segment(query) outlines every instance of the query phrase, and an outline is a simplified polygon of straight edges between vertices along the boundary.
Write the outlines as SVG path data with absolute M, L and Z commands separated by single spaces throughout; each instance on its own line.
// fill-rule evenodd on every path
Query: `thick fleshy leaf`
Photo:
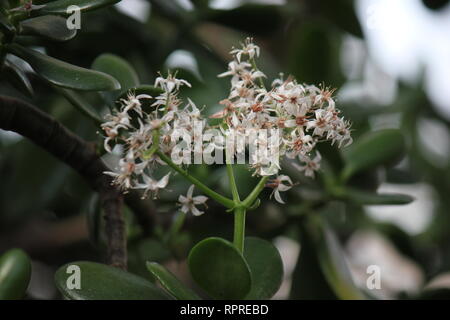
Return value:
M 25 295 L 31 276 L 31 261 L 27 254 L 22 249 L 12 249 L 4 253 L 0 258 L 0 300 L 13 300 L 22 299 Z
M 167 246 L 160 241 L 156 240 L 152 238 L 146 238 L 139 241 L 135 241 L 129 245 L 128 252 L 128 267 L 129 271 L 155 282 L 156 280 L 148 271 L 146 264 L 147 261 L 162 263 L 171 259 L 172 257 L 171 252 Z
M 283 19 L 280 9 L 280 6 L 253 4 L 246 4 L 236 8 L 228 10 L 214 9 L 206 10 L 203 14 L 203 19 L 216 23 L 221 24 L 253 34 L 266 34 L 273 33 L 281 27 Z
M 66 264 L 57 270 L 55 277 L 56 286 L 65 298 L 72 300 L 166 300 L 171 298 L 167 294 L 146 279 L 140 277 L 113 267 L 98 263 L 83 261 Z M 79 289 L 76 288 L 78 284 L 76 278 L 79 274 L 80 284 Z
M 154 262 L 147 262 L 146 264 L 147 268 L 151 273 L 169 293 L 179 300 L 200 300 L 200 297 L 187 287 L 179 280 L 169 271 L 163 266 L 158 263 Z
M 127 61 L 122 58 L 118 56 L 113 54 L 106 53 L 97 57 L 94 61 L 92 65 L 92 69 L 111 75 L 114 78 L 118 80 L 121 86 L 121 90 L 123 91 L 136 86 L 139 84 L 139 79 L 134 69 Z M 120 90 L 117 90 L 113 92 L 105 92 L 104 94 L 106 99 L 109 104 L 112 104 L 117 98 L 120 94 Z
M 28 62 L 37 74 L 51 83 L 57 86 L 73 89 L 82 90 L 99 91 L 116 90 L 120 89 L 120 85 L 118 81 L 109 75 L 104 73 L 79 67 L 53 58 L 34 50 L 28 49 L 16 44 L 11 44 L 7 48 L 10 52 Z
M 300 237 L 301 248 L 292 277 L 292 283 L 290 293 L 290 299 L 297 300 L 334 300 L 338 299 L 334 291 L 328 282 L 319 262 L 315 245 L 312 239 L 302 230 Z
M 322 23 L 315 21 L 303 23 L 296 28 L 292 29 L 289 44 L 289 69 L 299 82 L 314 83 L 326 83 L 326 85 L 336 87 L 340 86 L 344 80 L 339 62 L 341 43 L 340 35 L 335 30 L 328 28 Z
M 51 40 L 58 41 L 66 41 L 72 39 L 77 34 L 76 29 L 68 29 L 66 23 L 66 19 L 58 16 L 47 15 L 43 16 L 37 17 L 22 21 L 20 24 L 19 34 L 24 35 L 30 35 L 43 37 Z
M 391 162 L 401 157 L 405 150 L 405 143 L 404 138 L 400 131 L 395 129 L 387 129 L 368 133 L 361 137 L 348 148 L 344 149 L 343 154 L 346 164 L 341 177 L 345 180 L 358 172 Z
M 360 291 L 356 288 L 347 265 L 344 258 L 344 253 L 335 235 L 325 222 L 316 216 L 317 217 L 311 217 L 310 236 L 315 237 L 317 251 L 320 265 L 327 279 L 337 296 L 342 299 L 363 299 L 364 297 Z
M 311 0 L 314 6 L 317 6 L 317 10 L 329 20 L 341 29 L 354 35 L 361 38 L 363 37 L 362 29 L 355 11 L 355 0 L 343 0 L 339 1 L 331 0 Z
M 271 243 L 265 240 L 253 237 L 247 237 L 245 240 L 245 245 L 244 256 L 250 268 L 252 279 L 252 286 L 251 291 L 247 294 L 246 299 L 252 300 L 269 299 L 277 292 L 281 285 L 283 278 L 283 265 L 280 254 L 275 246 Z
M 13 63 L 7 60 L 6 59 L 4 66 L 3 75 L 15 88 L 31 97 L 34 95 L 34 91 L 30 82 L 25 73 L 18 67 Z
M 69 15 L 67 12 L 68 7 L 72 5 L 78 6 L 81 12 L 85 12 L 98 9 L 106 6 L 113 5 L 121 0 L 58 0 L 51 2 L 47 3 L 44 7 L 38 10 L 32 11 L 32 15 L 44 15 L 48 14 Z
M 193 278 L 200 287 L 213 297 L 217 299 L 242 299 L 248 294 L 251 288 L 251 274 L 247 263 L 239 251 L 229 242 L 221 238 L 207 238 L 196 245 L 191 251 L 188 258 L 189 269 Z
M 390 194 L 380 194 L 372 193 L 354 189 L 346 189 L 344 197 L 349 200 L 361 205 L 402 205 L 410 203 L 415 199 L 409 195 L 392 193 Z
M 301 228 L 302 234 L 302 240 L 306 240 L 306 246 L 310 245 L 312 249 L 310 253 L 318 263 L 321 271 L 327 283 L 337 298 L 347 300 L 355 300 L 364 299 L 364 295 L 360 291 L 355 285 L 352 278 L 349 270 L 344 258 L 344 253 L 339 243 L 331 229 L 321 220 L 319 216 L 307 216 L 302 222 Z

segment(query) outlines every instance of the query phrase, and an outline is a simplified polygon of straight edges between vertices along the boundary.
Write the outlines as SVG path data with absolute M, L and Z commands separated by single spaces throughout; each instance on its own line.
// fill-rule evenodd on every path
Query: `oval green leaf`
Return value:
M 106 53 L 97 57 L 94 61 L 92 65 L 92 69 L 98 71 L 108 74 L 119 81 L 122 91 L 127 90 L 138 85 L 139 83 L 139 79 L 134 69 L 127 61 L 117 55 Z M 115 101 L 120 94 L 119 90 L 105 93 L 105 97 L 108 103 L 111 104 Z
M 27 94 L 29 97 L 33 97 L 34 91 L 30 82 L 25 73 L 18 67 L 13 63 L 6 59 L 4 66 L 3 72 L 3 76 L 18 90 L 23 93 Z
M 405 152 L 405 143 L 404 138 L 400 131 L 395 129 L 388 129 L 369 133 L 361 137 L 352 145 L 350 147 L 345 149 L 343 154 L 346 164 L 341 177 L 346 180 L 356 173 L 366 169 L 369 169 L 392 161 L 399 158 Z
M 12 249 L 3 254 L 0 258 L 0 300 L 15 300 L 23 298 L 27 289 L 31 276 L 31 261 L 27 254 L 22 249 Z
M 363 38 L 363 32 L 358 18 L 356 13 L 354 0 L 343 0 L 339 1 L 329 0 L 316 0 L 312 1 L 314 6 L 317 6 L 317 10 L 330 21 L 343 30 L 358 37 Z
M 151 273 L 170 294 L 179 300 L 201 300 L 192 290 L 188 288 L 169 271 L 164 267 L 158 263 L 154 262 L 147 262 L 146 264 L 147 268 Z
M 73 89 L 81 90 L 98 91 L 117 90 L 121 88 L 119 82 L 107 74 L 79 67 L 53 58 L 34 50 L 28 49 L 16 44 L 12 44 L 7 47 L 8 51 L 28 62 L 37 74 L 51 83 L 57 86 Z
M 19 34 L 22 35 L 26 35 L 39 36 L 50 40 L 59 41 L 67 41 L 75 37 L 77 32 L 75 28 L 71 30 L 67 28 L 66 19 L 59 16 L 45 15 L 25 20 L 20 23 Z
M 167 294 L 147 280 L 119 269 L 99 263 L 81 261 L 67 264 L 63 266 L 56 272 L 55 277 L 56 286 L 65 298 L 72 300 L 166 300 L 171 298 Z M 77 289 L 76 276 L 79 269 L 80 289 Z
M 346 300 L 357 300 L 364 299 L 364 295 L 360 291 L 355 285 L 344 257 L 344 253 L 335 235 L 325 222 L 317 216 L 308 216 L 304 222 L 302 229 L 304 236 L 308 238 L 314 248 L 320 268 L 324 275 L 328 283 L 338 298 Z
M 275 246 L 271 243 L 265 240 L 253 237 L 247 237 L 245 240 L 245 247 L 244 256 L 250 268 L 252 279 L 252 286 L 250 291 L 247 295 L 245 299 L 254 300 L 270 299 L 278 290 L 282 284 L 283 276 L 283 265 L 280 254 Z
M 402 205 L 411 203 L 415 199 L 409 195 L 392 193 L 390 194 L 381 194 L 371 193 L 359 190 L 353 189 L 346 189 L 344 197 L 347 199 L 355 203 L 362 205 Z
M 247 263 L 239 251 L 229 242 L 221 238 L 207 238 L 196 245 L 191 251 L 188 258 L 189 269 L 193 278 L 200 287 L 213 297 L 217 299 L 242 299 L 248 294 L 251 288 L 251 274 Z
M 98 9 L 106 6 L 113 5 L 121 0 L 58 0 L 51 2 L 47 3 L 44 7 L 38 10 L 32 11 L 32 15 L 42 15 L 51 14 L 66 15 L 70 15 L 70 13 L 67 13 L 67 9 L 71 6 L 74 5 L 80 8 L 80 12 L 85 12 Z

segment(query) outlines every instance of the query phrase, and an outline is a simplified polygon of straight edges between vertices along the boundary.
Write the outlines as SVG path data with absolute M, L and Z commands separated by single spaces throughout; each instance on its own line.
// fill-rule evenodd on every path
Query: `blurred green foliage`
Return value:
M 192 1 L 194 10 L 186 10 L 173 1 L 152 0 L 148 22 L 142 23 L 111 6 L 82 14 L 82 28 L 75 34 L 64 29 L 59 14 L 68 1 L 50 1 L 48 8 L 17 17 L 21 22 L 18 34 L 4 11 L 18 6 L 17 1 L 6 1 L 0 12 L 1 49 L 0 58 L 4 63 L 1 75 L 0 93 L 33 103 L 85 139 L 101 142 L 95 124 L 87 116 L 99 117 L 132 87 L 148 93 L 158 72 L 168 70 L 167 58 L 178 50 L 188 51 L 196 61 L 198 72 L 179 67 L 178 76 L 192 82 L 193 88 L 182 93 L 205 107 L 205 112 L 211 115 L 218 107 L 218 101 L 227 96 L 228 82 L 215 76 L 226 69 L 229 48 L 250 35 L 263 47 L 261 66 L 270 78 L 280 70 L 304 82 L 341 88 L 348 80 L 341 67 L 342 43 L 349 36 L 365 41 L 351 0 L 289 1 L 283 6 L 247 4 L 228 10 L 209 8 L 208 1 Z M 263 200 L 259 208 L 248 213 L 248 234 L 271 240 L 282 235 L 300 243 L 302 249 L 293 273 L 290 299 L 346 299 L 366 297 L 365 293 L 355 287 L 342 256 L 341 246 L 357 230 L 376 230 L 392 243 L 397 250 L 419 265 L 427 280 L 450 269 L 450 163 L 440 168 L 425 155 L 419 139 L 418 124 L 422 119 L 434 120 L 449 129 L 450 123 L 436 112 L 421 83 L 414 85 L 400 83 L 397 96 L 391 105 L 381 106 L 363 101 L 337 103 L 345 116 L 353 122 L 354 145 L 340 153 L 336 147 L 322 146 L 324 161 L 320 176 L 315 180 L 305 179 L 287 167 L 286 171 L 301 184 L 287 193 L 287 206 L 282 206 Z M 31 258 L 49 263 L 54 269 L 70 260 L 98 257 L 104 246 L 98 200 L 85 182 L 67 167 L 28 141 L 0 130 L 0 252 L 20 244 L 14 243 L 15 235 L 26 225 L 34 221 L 58 223 L 72 217 L 87 216 L 91 245 L 83 233 L 71 243 L 66 242 L 65 255 L 55 255 L 61 247 L 30 248 Z M 181 222 L 175 218 L 156 226 L 152 238 L 145 237 L 132 212 L 126 210 L 129 241 L 129 271 L 144 277 L 147 281 L 95 263 L 79 262 L 92 270 L 92 278 L 87 279 L 86 287 L 96 289 L 72 298 L 77 299 L 99 298 L 101 294 L 93 284 L 106 272 L 122 281 L 105 283 L 105 294 L 115 287 L 129 298 L 167 297 L 152 284 L 157 279 L 167 284 L 170 292 L 184 296 L 186 288 L 173 281 L 167 270 L 153 268 L 152 275 L 146 270 L 145 262 L 185 261 L 189 250 L 199 241 L 211 236 L 231 238 L 232 218 L 213 202 L 206 215 Z M 426 182 L 435 192 L 433 222 L 423 233 L 412 237 L 393 224 L 374 221 L 365 211 L 365 204 L 405 204 L 414 200 L 407 195 L 379 194 L 376 189 L 383 183 L 405 184 Z M 223 166 L 196 165 L 188 171 L 207 184 L 226 194 L 229 190 Z M 161 216 L 172 218 L 177 197 L 189 186 L 180 176 L 173 176 L 172 191 L 162 194 L 156 205 Z M 243 298 L 251 286 L 244 259 L 227 249 L 222 249 L 229 254 L 226 262 L 242 267 L 234 282 L 244 287 L 236 298 Z M 392 116 L 400 114 L 399 128 L 373 132 L 369 119 L 378 116 Z M 239 188 L 248 192 L 255 183 L 243 166 L 236 171 Z M 205 279 L 200 286 L 213 296 L 220 297 L 223 292 L 215 292 L 215 284 L 221 281 L 225 284 L 231 279 Z M 85 9 L 96 9 L 100 4 L 108 5 L 117 1 L 77 1 L 86 4 Z M 195 274 L 207 273 L 192 255 L 189 263 Z M 56 282 L 62 291 L 66 275 L 59 269 Z M 424 297 L 446 297 L 447 291 L 426 293 Z M 211 241 L 210 245 L 226 247 L 228 243 Z M 33 68 L 32 72 L 14 55 L 23 59 Z M 430 7 L 437 9 L 440 5 L 425 0 Z M 135 283 L 140 291 L 130 290 L 130 283 Z M 45 48 L 45 55 L 30 48 Z M 266 190 L 261 199 L 270 198 Z M 269 298 L 271 293 L 257 297 Z M 47 1 L 34 1 L 38 5 Z M 14 32 L 14 40 L 8 38 Z

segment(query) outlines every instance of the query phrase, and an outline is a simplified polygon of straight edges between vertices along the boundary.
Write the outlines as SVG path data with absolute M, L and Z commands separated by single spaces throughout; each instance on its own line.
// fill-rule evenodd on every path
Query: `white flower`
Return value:
M 121 190 L 126 190 L 132 187 L 132 174 L 141 174 L 146 166 L 147 166 L 147 162 L 136 163 L 133 152 L 129 151 L 126 156 L 126 157 L 119 160 L 119 165 L 116 172 L 110 172 L 108 171 L 103 173 L 110 176 L 114 178 L 113 183 L 119 186 Z
M 185 80 L 175 78 L 175 75 L 173 75 L 169 73 L 167 77 L 168 78 L 165 78 L 161 76 L 156 78 L 154 85 L 155 87 L 159 87 L 158 86 L 168 93 L 172 92 L 174 89 L 179 90 L 180 86 L 185 85 L 191 88 L 191 84 Z
M 313 134 L 314 135 L 318 136 L 322 136 L 326 131 L 330 129 L 330 123 L 332 119 L 334 116 L 332 112 L 322 109 L 320 109 L 315 111 L 315 115 L 316 119 L 312 120 L 307 123 L 307 130 L 314 129 Z
M 238 62 L 241 62 L 241 56 L 244 55 L 248 55 L 249 59 L 253 59 L 255 56 L 258 57 L 260 53 L 260 48 L 252 42 L 252 38 L 247 38 L 244 44 L 242 44 L 242 49 L 234 49 L 229 53 L 235 56 Z
M 299 170 L 299 171 L 303 171 L 305 176 L 309 177 L 314 178 L 315 174 L 315 172 L 319 170 L 320 168 L 321 154 L 317 151 L 316 150 L 316 155 L 313 160 L 309 157 L 305 155 L 299 155 L 299 160 L 305 164 L 303 165 L 299 165 L 293 162 L 293 166 Z
M 170 173 L 168 173 L 162 178 L 158 181 L 145 174 L 141 175 L 144 181 L 144 183 L 140 183 L 133 187 L 136 189 L 145 189 L 144 193 L 142 197 L 143 199 L 146 198 L 147 194 L 150 190 L 151 194 L 152 192 L 153 198 L 156 198 L 158 194 L 159 190 L 164 188 L 168 185 Z
M 122 104 L 123 112 L 126 113 L 131 110 L 135 110 L 139 115 L 141 117 L 143 116 L 141 107 L 141 103 L 140 100 L 143 99 L 149 99 L 153 98 L 149 95 L 145 94 L 137 95 L 137 96 L 132 92 L 130 91 L 127 95 L 127 99 L 121 99 Z
M 280 192 L 284 192 L 292 188 L 293 184 L 292 181 L 290 177 L 286 175 L 279 175 L 275 179 L 268 181 L 270 182 L 266 184 L 266 188 L 267 187 L 273 188 L 273 191 L 270 197 L 274 196 L 275 200 L 281 204 L 285 204 L 280 195 Z
M 179 204 L 181 207 L 181 211 L 185 213 L 191 212 L 195 216 L 199 216 L 203 214 L 204 212 L 196 208 L 196 205 L 207 205 L 205 204 L 208 199 L 208 197 L 200 195 L 198 196 L 193 197 L 193 191 L 195 186 L 191 185 L 189 188 L 186 196 L 180 195 L 178 199 Z

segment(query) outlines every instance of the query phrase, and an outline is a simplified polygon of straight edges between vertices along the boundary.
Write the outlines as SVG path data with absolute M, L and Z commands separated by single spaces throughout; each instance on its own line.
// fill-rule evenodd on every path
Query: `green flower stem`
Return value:
M 233 199 L 236 204 L 236 205 L 240 204 L 240 198 L 235 179 L 233 168 L 227 152 L 226 161 L 226 168 L 228 177 Z
M 268 179 L 268 176 L 263 176 L 258 183 L 252 191 L 244 200 L 242 203 L 242 205 L 246 208 L 247 208 L 251 207 L 256 200 L 263 189 Z
M 242 206 L 241 206 L 234 208 L 234 237 L 233 241 L 234 245 L 239 251 L 241 253 L 245 252 L 244 251 L 245 228 L 246 208 Z
M 194 177 L 192 176 L 186 171 L 174 163 L 169 157 L 159 150 L 158 149 L 155 153 L 166 163 L 173 169 L 184 177 L 196 186 L 205 193 L 205 194 L 226 207 L 231 209 L 235 207 L 235 202 L 232 200 L 214 191 Z
M 259 71 L 258 66 L 257 68 L 256 60 L 253 58 L 251 58 L 250 61 L 252 65 L 252 66 L 255 70 Z M 257 80 L 259 80 L 259 84 L 261 88 L 265 88 L 264 82 L 261 77 Z

